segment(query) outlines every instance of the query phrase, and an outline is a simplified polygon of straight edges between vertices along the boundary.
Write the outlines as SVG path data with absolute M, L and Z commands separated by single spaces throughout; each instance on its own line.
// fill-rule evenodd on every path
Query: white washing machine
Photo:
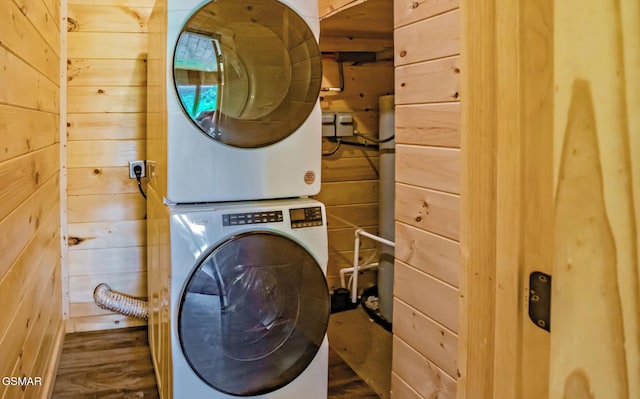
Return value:
M 328 347 L 326 332 L 330 310 L 329 295 L 325 277 L 328 254 L 325 210 L 323 204 L 309 199 L 286 200 L 234 203 L 219 205 L 183 205 L 169 208 L 170 220 L 171 271 L 170 310 L 173 399 L 205 398 L 210 399 L 228 399 L 236 396 L 270 399 L 327 399 Z
M 148 170 L 151 185 L 171 203 L 212 202 L 297 197 L 317 194 L 320 188 L 321 142 L 321 116 L 319 97 L 322 75 L 321 55 L 318 46 L 319 24 L 316 0 L 218 0 L 214 1 L 188 0 L 157 1 L 150 23 L 151 36 L 164 39 L 164 46 L 152 37 L 149 52 L 149 85 L 164 85 L 164 89 L 150 88 L 149 129 L 159 131 L 150 133 L 151 140 L 160 142 L 149 145 Z M 154 63 L 162 59 L 163 70 Z

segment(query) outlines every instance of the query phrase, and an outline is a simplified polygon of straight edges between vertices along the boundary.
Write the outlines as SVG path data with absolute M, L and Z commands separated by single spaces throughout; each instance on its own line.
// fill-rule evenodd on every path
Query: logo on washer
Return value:
M 304 180 L 306 184 L 310 185 L 314 183 L 316 179 L 316 177 L 315 172 L 311 171 L 307 171 L 304 176 Z

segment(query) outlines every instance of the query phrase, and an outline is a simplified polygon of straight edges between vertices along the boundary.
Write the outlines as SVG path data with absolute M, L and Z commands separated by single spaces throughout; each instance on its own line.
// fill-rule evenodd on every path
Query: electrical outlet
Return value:
M 134 170 L 137 165 L 141 168 L 141 176 L 139 177 L 145 177 L 146 173 L 145 169 L 145 161 L 143 160 L 138 160 L 134 161 L 130 161 L 129 164 L 129 172 L 130 178 L 135 179 L 136 175 Z

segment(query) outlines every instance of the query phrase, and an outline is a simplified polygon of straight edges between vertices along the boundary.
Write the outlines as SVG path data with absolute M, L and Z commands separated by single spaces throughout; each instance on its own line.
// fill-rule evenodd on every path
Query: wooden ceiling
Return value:
M 353 1 L 345 0 L 319 0 L 320 22 L 320 28 L 321 36 L 334 36 L 369 38 L 389 39 L 393 39 L 393 0 L 357 0 Z

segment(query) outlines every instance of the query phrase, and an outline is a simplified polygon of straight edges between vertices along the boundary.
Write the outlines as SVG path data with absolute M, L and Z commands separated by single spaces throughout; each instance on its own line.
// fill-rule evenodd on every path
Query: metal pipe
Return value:
M 95 303 L 101 308 L 125 315 L 131 317 L 143 319 L 148 319 L 148 302 L 144 300 L 127 295 L 113 290 L 106 283 L 102 283 L 95 287 L 93 295 Z

